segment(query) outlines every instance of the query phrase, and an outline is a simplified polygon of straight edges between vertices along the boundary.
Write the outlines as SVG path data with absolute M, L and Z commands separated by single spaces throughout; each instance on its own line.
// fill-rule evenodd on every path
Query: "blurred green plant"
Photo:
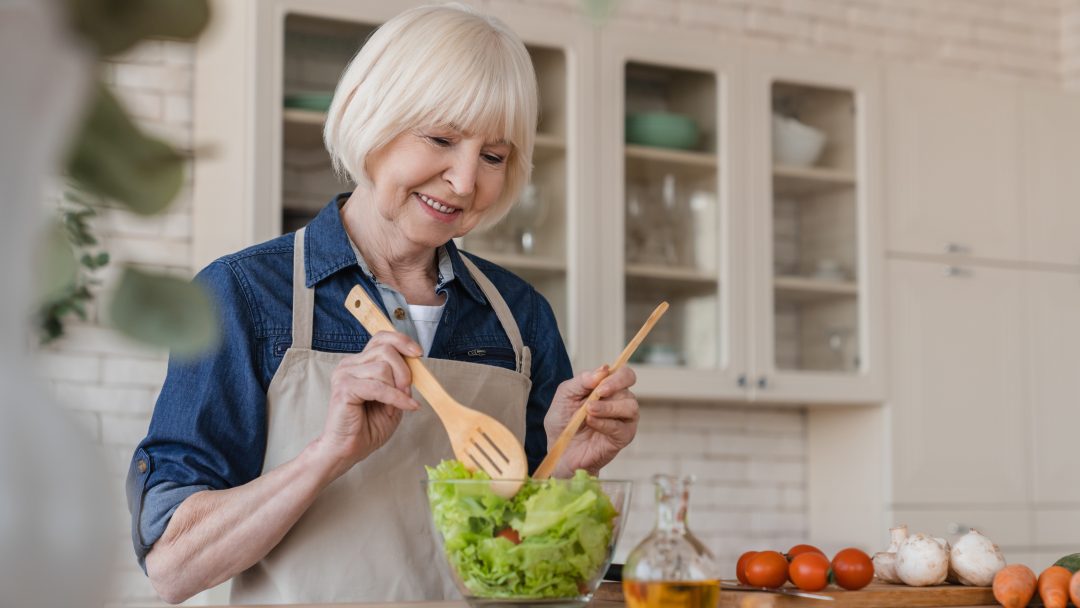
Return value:
M 41 340 L 48 342 L 63 335 L 65 321 L 72 315 L 87 319 L 87 305 L 97 297 L 100 283 L 93 274 L 109 262 L 109 256 L 92 233 L 90 220 L 107 200 L 139 215 L 152 215 L 165 210 L 183 187 L 185 165 L 189 157 L 160 139 L 147 135 L 134 123 L 114 95 L 99 80 L 84 119 L 71 147 L 65 171 L 71 183 L 47 242 L 45 277 L 39 320 Z M 216 323 L 209 297 L 196 285 L 181 278 L 125 267 L 109 306 L 109 321 L 121 332 L 146 343 L 171 348 L 175 353 L 191 355 L 211 346 L 216 339 Z M 210 17 L 208 0 L 61 0 L 73 29 L 102 59 L 122 53 L 151 37 L 193 41 L 205 29 Z
M 620 0 L 580 0 L 583 11 L 595 26 L 601 27 L 607 24 L 617 10 Z
M 40 287 L 40 328 L 42 341 L 47 343 L 63 335 L 63 318 L 73 314 L 87 321 L 87 306 L 93 299 L 91 288 L 101 284 L 95 273 L 109 263 L 109 254 L 101 249 L 98 241 L 91 231 L 90 221 L 97 213 L 85 195 L 73 184 L 64 190 L 63 200 L 58 206 L 58 218 L 49 227 L 44 241 L 45 281 Z

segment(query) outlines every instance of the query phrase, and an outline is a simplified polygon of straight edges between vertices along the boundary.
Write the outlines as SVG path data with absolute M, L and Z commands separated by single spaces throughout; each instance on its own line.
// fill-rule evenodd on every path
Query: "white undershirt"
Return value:
M 425 356 L 429 354 L 440 318 L 441 318 L 445 304 L 434 306 L 408 304 L 409 315 L 417 332 L 419 342 L 424 352 Z

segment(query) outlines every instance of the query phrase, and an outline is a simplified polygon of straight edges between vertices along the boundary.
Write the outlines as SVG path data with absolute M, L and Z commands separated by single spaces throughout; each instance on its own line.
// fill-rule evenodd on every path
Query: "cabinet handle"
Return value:
M 945 249 L 946 253 L 959 254 L 967 254 L 971 253 L 971 248 L 963 244 L 951 242 L 945 245 Z
M 767 388 L 767 380 L 766 376 L 760 376 L 757 381 L 757 384 L 758 388 L 763 389 Z
M 741 388 L 746 388 L 748 384 L 747 374 L 743 373 L 738 375 L 737 380 L 737 385 Z
M 944 275 L 948 277 L 958 277 L 965 278 L 973 276 L 973 271 L 966 268 L 949 265 L 944 270 Z
M 950 522 L 947 526 L 947 530 L 949 534 L 965 534 L 971 530 L 971 527 L 957 522 Z

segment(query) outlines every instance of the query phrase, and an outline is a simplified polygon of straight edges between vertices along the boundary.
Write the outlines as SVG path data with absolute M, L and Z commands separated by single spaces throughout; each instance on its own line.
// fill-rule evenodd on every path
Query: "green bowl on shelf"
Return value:
M 627 143 L 638 144 L 657 147 L 686 150 L 695 148 L 698 144 L 699 134 L 698 128 L 694 120 L 687 116 L 676 113 L 657 111 L 631 114 L 626 117 L 625 124 L 625 138 Z
M 289 108 L 309 110 L 323 112 L 328 111 L 333 97 L 333 92 L 305 92 L 288 94 L 284 96 L 284 107 Z

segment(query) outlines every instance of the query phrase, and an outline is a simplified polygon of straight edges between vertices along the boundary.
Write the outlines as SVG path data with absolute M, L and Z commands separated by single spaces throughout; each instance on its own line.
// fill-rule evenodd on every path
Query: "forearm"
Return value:
M 166 602 L 177 603 L 229 579 L 258 562 L 279 542 L 314 501 L 322 489 L 342 473 L 343 465 L 323 450 L 318 442 L 313 442 L 294 459 L 244 485 L 225 490 L 199 492 L 187 498 L 174 513 L 165 531 L 146 558 L 147 572 L 156 591 Z

